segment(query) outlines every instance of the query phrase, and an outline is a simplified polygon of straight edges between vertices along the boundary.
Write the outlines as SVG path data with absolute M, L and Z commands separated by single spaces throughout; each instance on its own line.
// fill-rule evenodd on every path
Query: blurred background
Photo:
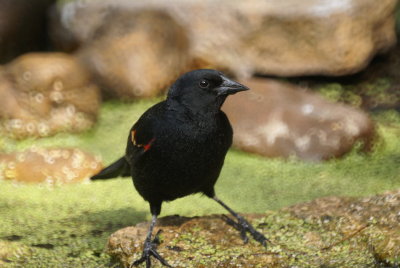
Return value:
M 132 0 L 0 0 L 0 266 L 23 267 L 110 267 L 109 258 L 103 249 L 109 235 L 120 228 L 148 220 L 148 206 L 135 191 L 129 178 L 92 183 L 87 179 L 123 154 L 130 127 L 147 108 L 165 98 L 169 86 L 180 75 L 193 69 L 206 68 L 218 69 L 248 86 L 252 90 L 230 97 L 223 106 L 234 128 L 234 144 L 228 155 L 216 189 L 222 199 L 241 212 L 262 213 L 329 196 L 359 198 L 388 193 L 397 197 L 393 213 L 400 216 L 400 46 L 397 41 L 400 33 L 400 8 L 397 0 L 249 0 L 205 0 L 148 1 Z M 165 204 L 162 215 L 176 214 L 191 216 L 224 212 L 216 204 L 200 196 L 192 196 Z M 389 258 L 389 263 L 399 263 L 399 247 Z M 394 223 L 395 233 L 400 242 L 400 227 Z

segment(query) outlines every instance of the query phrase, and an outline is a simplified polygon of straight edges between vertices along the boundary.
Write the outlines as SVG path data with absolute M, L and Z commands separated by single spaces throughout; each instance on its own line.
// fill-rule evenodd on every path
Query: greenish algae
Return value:
M 339 217 L 328 222 L 316 220 L 302 220 L 282 211 L 274 212 L 266 212 L 264 217 L 260 215 L 248 215 L 254 225 L 270 239 L 266 248 L 251 239 L 248 244 L 243 244 L 236 230 L 226 225 L 218 215 L 201 218 L 197 217 L 185 222 L 177 229 L 167 225 L 162 227 L 164 236 L 158 250 L 160 254 L 164 256 L 173 267 L 308 267 L 374 267 L 376 260 L 374 253 L 370 248 L 366 228 L 361 231 L 357 232 L 358 227 L 354 228 L 357 235 L 345 236 L 341 231 L 342 226 L 341 222 L 344 218 Z M 141 256 L 141 247 L 132 246 L 129 242 L 135 239 L 134 231 L 125 229 L 113 235 L 113 241 L 109 246 L 109 253 L 121 262 L 122 267 L 129 267 L 130 263 Z M 160 263 L 155 260 L 154 267 L 161 267 Z M 349 223 L 343 223 L 347 228 Z

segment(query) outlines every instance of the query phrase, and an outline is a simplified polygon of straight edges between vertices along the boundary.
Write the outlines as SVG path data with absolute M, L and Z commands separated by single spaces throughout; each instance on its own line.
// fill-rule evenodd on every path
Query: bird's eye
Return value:
M 202 88 L 207 88 L 209 86 L 209 82 L 205 80 L 201 80 L 203 81 L 200 81 L 199 86 Z

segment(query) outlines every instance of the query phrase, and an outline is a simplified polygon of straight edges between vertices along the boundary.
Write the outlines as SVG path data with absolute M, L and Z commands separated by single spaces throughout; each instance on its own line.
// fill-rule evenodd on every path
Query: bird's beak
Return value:
M 249 90 L 249 88 L 241 84 L 226 77 L 222 75 L 223 82 L 217 89 L 218 96 L 219 95 L 229 95 L 237 93 L 237 92 Z

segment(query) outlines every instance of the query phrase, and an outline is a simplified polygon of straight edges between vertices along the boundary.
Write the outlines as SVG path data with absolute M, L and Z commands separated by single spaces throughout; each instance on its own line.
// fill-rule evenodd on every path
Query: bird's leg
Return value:
M 246 234 L 247 232 L 251 234 L 253 238 L 264 246 L 266 246 L 268 239 L 262 234 L 256 230 L 255 229 L 250 223 L 237 213 L 229 207 L 222 201 L 217 197 L 214 195 L 212 198 L 228 211 L 233 216 L 237 219 L 237 223 L 231 219 L 227 217 L 226 218 L 227 223 L 231 225 L 236 229 L 240 231 L 241 238 L 242 238 L 245 243 L 249 242 L 248 241 L 248 238 Z
M 146 268 L 150 268 L 151 266 L 151 256 L 152 256 L 161 262 L 164 266 L 171 267 L 173 267 L 172 266 L 168 264 L 164 258 L 160 256 L 156 249 L 158 244 L 159 244 L 159 240 L 158 236 L 160 232 L 156 234 L 154 239 L 152 241 L 152 233 L 157 220 L 157 214 L 153 214 L 151 223 L 149 228 L 148 233 L 144 242 L 143 252 L 141 258 L 133 262 L 130 266 L 130 268 L 131 268 L 140 264 L 144 262 L 146 262 Z

